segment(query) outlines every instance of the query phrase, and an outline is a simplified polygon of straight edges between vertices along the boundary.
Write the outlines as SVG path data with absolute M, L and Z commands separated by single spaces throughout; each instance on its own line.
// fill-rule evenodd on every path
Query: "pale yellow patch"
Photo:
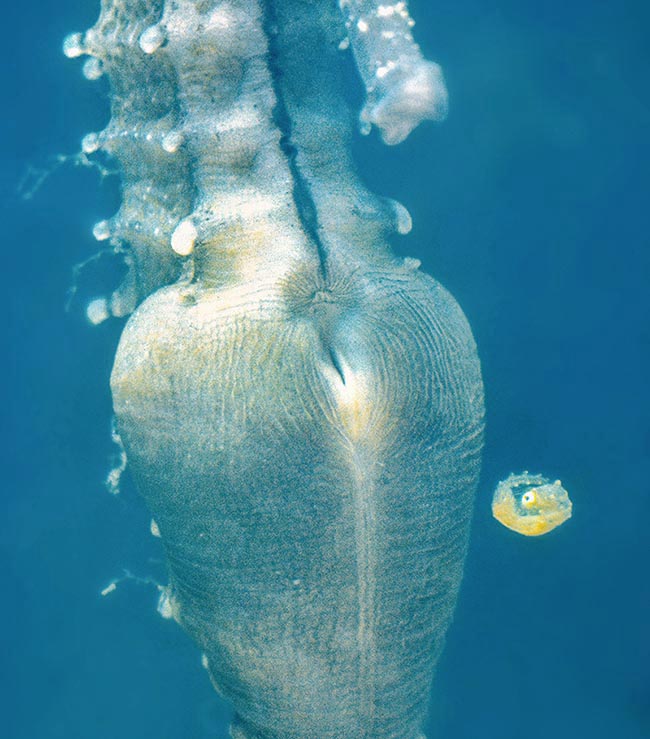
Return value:
M 331 372 L 331 378 L 337 410 L 345 432 L 352 441 L 357 441 L 368 429 L 372 405 L 370 401 L 370 392 L 368 380 L 364 373 L 352 370 L 345 362 L 341 362 L 341 368 L 344 380 L 340 376 L 333 368 Z

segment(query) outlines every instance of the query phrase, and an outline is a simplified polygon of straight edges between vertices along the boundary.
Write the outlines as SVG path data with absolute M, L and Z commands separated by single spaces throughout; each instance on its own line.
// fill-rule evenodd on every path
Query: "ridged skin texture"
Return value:
M 148 299 L 130 319 L 119 348 L 112 379 L 115 408 L 132 470 L 158 524 L 168 556 L 175 616 L 206 653 L 214 686 L 234 704 L 242 736 L 252 739 L 391 739 L 416 737 L 423 718 L 433 670 L 452 612 L 461 576 L 481 446 L 482 390 L 474 344 L 464 317 L 448 292 L 421 273 L 397 269 L 342 276 L 328 287 L 299 270 L 287 276 L 278 291 L 240 290 L 236 295 L 171 286 Z

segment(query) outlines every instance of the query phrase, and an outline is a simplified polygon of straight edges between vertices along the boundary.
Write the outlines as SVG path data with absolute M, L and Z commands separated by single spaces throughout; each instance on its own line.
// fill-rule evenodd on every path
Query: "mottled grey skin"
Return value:
M 168 557 L 175 616 L 206 653 L 214 686 L 233 703 L 237 716 L 234 734 L 249 739 L 413 739 L 418 735 L 426 709 L 432 674 L 452 613 L 462 573 L 481 445 L 483 406 L 479 365 L 469 327 L 453 298 L 432 279 L 414 270 L 384 267 L 327 285 L 299 270 L 287 276 L 279 292 L 243 288 L 236 303 L 200 286 L 166 288 L 149 298 L 130 319 L 122 337 L 112 377 L 115 410 L 133 474 L 159 526 Z M 351 407 L 346 392 L 356 395 Z

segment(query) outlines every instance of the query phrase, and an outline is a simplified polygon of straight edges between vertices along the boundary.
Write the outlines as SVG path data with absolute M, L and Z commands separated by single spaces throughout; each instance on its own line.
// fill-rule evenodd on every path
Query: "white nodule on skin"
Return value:
M 213 31 L 224 31 L 233 27 L 237 21 L 235 17 L 233 17 L 232 10 L 228 8 L 227 4 L 223 3 L 212 12 L 208 18 L 206 26 L 207 29 Z
M 86 308 L 86 315 L 89 322 L 94 325 L 98 325 L 108 319 L 111 315 L 108 308 L 107 300 L 104 298 L 98 298 L 91 301 Z
M 421 261 L 416 258 L 406 257 L 403 262 L 404 269 L 411 272 L 419 269 L 421 265 Z
M 396 67 L 396 63 L 390 59 L 387 63 L 377 68 L 375 75 L 378 79 L 382 79 L 388 75 L 390 71 Z
M 198 234 L 196 228 L 191 220 L 187 219 L 180 222 L 174 231 L 171 237 L 171 245 L 174 252 L 181 256 L 187 256 L 192 253 Z
M 145 54 L 152 54 L 159 49 L 165 40 L 165 34 L 160 25 L 154 25 L 149 27 L 140 35 L 139 42 L 139 46 Z
M 399 202 L 394 200 L 392 204 L 395 216 L 397 232 L 401 235 L 407 235 L 412 229 L 412 218 L 407 208 Z
M 82 40 L 83 38 L 81 33 L 77 32 L 76 33 L 72 33 L 65 37 L 63 44 L 63 53 L 68 58 L 75 58 L 85 54 Z
M 134 310 L 136 298 L 132 290 L 126 289 L 119 289 L 112 293 L 109 304 L 111 315 L 117 317 L 123 317 L 128 315 Z
M 395 6 L 387 5 L 380 5 L 377 9 L 377 16 L 381 18 L 382 17 L 389 17 L 393 15 L 397 12 L 397 8 Z
M 101 60 L 95 57 L 91 57 L 84 63 L 82 71 L 85 78 L 89 80 L 97 80 L 102 76 L 104 72 Z
M 172 131 L 164 136 L 162 143 L 162 147 L 166 152 L 171 153 L 175 153 L 179 149 L 183 142 L 183 136 L 182 132 L 178 131 Z
M 158 613 L 166 620 L 173 618 L 173 605 L 168 588 L 164 587 L 160 587 L 160 595 L 157 607 Z
M 88 154 L 92 153 L 96 151 L 100 148 L 100 141 L 98 133 L 93 132 L 85 135 L 82 140 L 81 144 L 81 148 L 83 153 Z
M 93 228 L 93 234 L 94 238 L 98 241 L 103 241 L 109 239 L 111 234 L 109 221 L 103 220 L 95 224 Z

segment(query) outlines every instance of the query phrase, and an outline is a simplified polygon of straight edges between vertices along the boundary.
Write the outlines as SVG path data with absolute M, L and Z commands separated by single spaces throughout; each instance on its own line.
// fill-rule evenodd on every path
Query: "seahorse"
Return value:
M 96 26 L 65 41 L 67 56 L 87 55 L 86 77 L 109 76 L 112 116 L 106 129 L 82 139 L 86 155 L 101 150 L 116 159 L 122 174 L 122 204 L 117 215 L 95 226 L 95 234 L 125 256 L 130 270 L 123 284 L 90 313 L 92 318 L 129 315 L 117 349 L 111 382 L 117 426 L 135 483 L 150 508 L 167 556 L 169 577 L 164 609 L 195 639 L 215 688 L 232 703 L 234 739 L 414 739 L 421 736 L 435 667 L 451 619 L 462 574 L 482 445 L 483 391 L 476 346 L 461 308 L 441 285 L 420 270 L 418 260 L 394 257 L 388 242 L 395 231 L 408 232 L 411 220 L 404 206 L 371 194 L 358 179 L 350 152 L 354 123 L 347 101 L 353 56 L 367 92 L 360 123 L 377 127 L 387 144 L 399 143 L 422 120 L 443 118 L 448 102 L 440 67 L 424 60 L 411 32 L 413 24 L 403 1 L 388 5 L 362 0 L 276 0 L 103 0 Z

